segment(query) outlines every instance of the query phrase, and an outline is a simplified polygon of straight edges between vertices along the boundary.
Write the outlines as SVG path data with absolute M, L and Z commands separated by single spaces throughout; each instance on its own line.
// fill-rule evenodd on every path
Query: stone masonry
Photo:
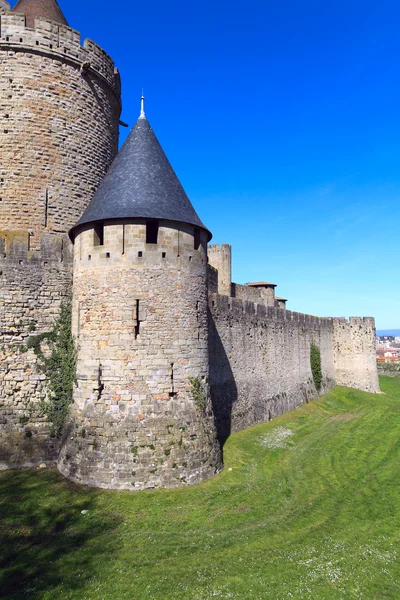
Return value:
M 9 11 L 10 7 L 9 3 L 5 0 L 0 0 L 0 15 L 6 12 L 7 11 Z
M 39 247 L 40 232 L 59 234 L 67 232 L 78 221 L 118 150 L 118 125 L 121 108 L 119 76 L 112 61 L 101 48 L 87 39 L 81 47 L 79 33 L 67 26 L 37 19 L 34 30 L 26 28 L 24 15 L 7 14 L 0 17 L 0 61 L 2 76 L 0 82 L 0 145 L 1 149 L 0 182 L 0 230 L 29 230 L 31 234 L 30 248 Z
M 26 345 L 29 337 L 51 330 L 60 308 L 61 302 L 66 299 L 70 288 L 71 272 L 70 243 L 64 247 L 62 238 L 47 234 L 41 234 L 41 251 L 29 251 L 29 233 L 25 231 L 14 231 L 0 237 L 0 443 L 0 468 L 9 466 L 33 465 L 57 459 L 57 441 L 49 435 L 49 427 L 39 409 L 39 402 L 46 394 L 45 376 L 37 369 L 37 358 L 32 349 L 27 350 Z
M 118 127 L 121 108 L 119 75 L 110 57 L 90 39 L 81 43 L 79 33 L 66 25 L 60 10 L 51 2 L 63 23 L 35 17 L 35 6 L 26 1 L 34 27 L 26 27 L 26 16 L 10 10 L 6 0 L 0 0 L 0 151 L 0 469 L 56 462 L 60 471 L 73 480 L 96 487 L 134 490 L 159 487 L 172 487 L 202 481 L 222 469 L 221 447 L 230 433 L 270 419 L 318 396 L 338 384 L 372 392 L 379 392 L 374 346 L 375 327 L 373 318 L 319 318 L 286 310 L 286 300 L 275 295 L 275 284 L 261 281 L 244 285 L 231 282 L 231 245 L 208 245 L 211 235 L 196 213 L 144 115 L 144 98 L 137 123 L 118 155 Z M 73 400 L 61 440 L 51 437 L 50 425 L 41 414 L 40 401 L 50 395 L 34 351 L 26 346 L 32 336 L 50 331 L 64 301 L 70 297 L 72 287 L 72 326 L 77 352 L 77 373 Z M 316 390 L 311 372 L 310 349 L 312 342 L 320 348 L 323 378 L 321 391 Z
M 79 482 L 106 488 L 133 489 L 164 486 L 173 487 L 180 484 L 200 481 L 221 469 L 221 463 L 209 393 L 208 374 L 207 285 L 206 234 L 202 231 L 202 242 L 198 249 L 194 249 L 193 227 L 160 221 L 158 244 L 147 244 L 145 221 L 104 224 L 104 245 L 93 245 L 97 235 L 90 226 L 75 238 L 74 275 L 74 331 L 78 344 L 77 387 L 69 425 L 66 430 L 65 441 L 58 464 L 62 473 Z M 205 394 L 205 406 L 196 405 L 191 390 L 190 378 L 198 378 Z
M 0 143 L 1 153 L 0 176 L 0 443 L 0 467 L 33 464 L 57 458 L 57 441 L 49 437 L 49 428 L 39 409 L 39 402 L 46 394 L 46 382 L 37 368 L 37 360 L 32 350 L 21 352 L 30 336 L 51 330 L 62 301 L 72 291 L 72 248 L 67 232 L 84 210 L 116 154 L 118 146 L 118 125 L 121 108 L 119 76 L 112 61 L 102 49 L 88 39 L 81 47 L 79 33 L 65 25 L 37 18 L 34 29 L 25 27 L 25 16 L 8 12 L 4 1 L 0 10 L 0 62 L 2 74 L 0 81 Z
M 210 295 L 210 385 L 219 438 L 224 441 L 230 433 L 270 419 L 293 409 L 298 405 L 318 397 L 312 376 L 310 362 L 310 348 L 312 341 L 320 348 L 323 378 L 321 393 L 329 391 L 335 384 L 335 379 L 332 338 L 333 334 L 332 319 L 321 319 L 251 302 L 215 295 Z

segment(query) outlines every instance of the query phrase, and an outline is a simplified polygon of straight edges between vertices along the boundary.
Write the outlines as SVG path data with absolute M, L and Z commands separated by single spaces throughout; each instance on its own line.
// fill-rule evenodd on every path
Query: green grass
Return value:
M 50 470 L 30 470 L 0 473 L 0 597 L 4 599 L 78 600 L 197 600 L 222 599 L 271 600 L 294 599 L 303 600 L 400 599 L 400 378 L 381 377 L 381 386 L 386 395 L 375 395 L 338 387 L 320 399 L 272 421 L 231 436 L 224 447 L 225 471 L 204 484 L 170 491 L 110 492 L 77 487 Z M 281 448 L 271 448 L 281 436 Z

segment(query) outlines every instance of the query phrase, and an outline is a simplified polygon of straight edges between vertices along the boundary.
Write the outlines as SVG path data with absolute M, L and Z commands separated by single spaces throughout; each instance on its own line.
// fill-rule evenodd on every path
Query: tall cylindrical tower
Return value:
M 47 393 L 46 378 L 38 367 L 37 357 L 32 349 L 28 349 L 30 337 L 50 331 L 59 312 L 61 303 L 68 297 L 72 282 L 71 244 L 67 232 L 83 212 L 117 152 L 119 115 L 121 109 L 119 76 L 110 57 L 89 39 L 81 46 L 79 33 L 68 26 L 56 0 L 20 0 L 11 12 L 6 2 L 0 2 L 0 245 L 0 467 L 35 465 L 47 460 L 56 460 L 58 441 L 50 437 L 49 426 L 40 408 L 40 401 Z
M 99 487 L 134 489 L 163 486 L 171 487 L 203 480 L 220 469 L 221 463 L 209 393 L 208 375 L 207 244 L 210 234 L 199 219 L 142 112 L 140 117 L 84 215 L 71 232 L 74 243 L 73 326 L 78 348 L 77 384 L 71 415 L 59 461 L 59 470 L 74 480 Z
M 119 115 L 121 110 L 119 76 L 110 57 L 92 41 L 86 40 L 81 47 L 79 33 L 68 26 L 55 0 L 20 0 L 11 13 L 0 15 L 0 61 L 2 76 L 0 91 L 0 142 L 1 154 L 0 177 L 0 230 L 30 230 L 30 248 L 40 247 L 40 233 L 60 234 L 68 231 L 81 215 L 117 152 Z

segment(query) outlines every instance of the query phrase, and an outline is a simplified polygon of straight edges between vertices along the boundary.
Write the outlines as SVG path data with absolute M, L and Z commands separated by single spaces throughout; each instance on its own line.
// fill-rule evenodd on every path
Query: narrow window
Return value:
M 96 246 L 103 246 L 104 244 L 104 223 L 102 222 L 100 223 L 96 223 L 94 226 L 94 232 L 93 245 Z
M 198 342 L 200 339 L 200 305 L 199 301 L 197 301 L 196 306 L 196 310 L 197 328 L 197 336 Z
M 139 305 L 139 301 L 137 298 L 136 303 L 136 304 L 134 308 L 134 318 L 135 324 L 134 333 L 134 337 L 136 340 L 140 332 L 140 324 Z
M 200 238 L 200 229 L 198 228 L 194 228 L 194 249 L 197 250 L 199 249 L 201 241 Z
M 77 336 L 79 336 L 80 332 L 80 326 L 81 308 L 81 304 L 82 303 L 78 302 L 77 311 Z
M 158 233 L 159 225 L 158 221 L 154 220 L 148 221 L 146 221 L 146 243 L 149 244 L 157 244 L 158 240 Z
M 171 363 L 170 374 L 170 380 L 171 390 L 169 393 L 169 397 L 171 398 L 176 396 L 177 394 L 177 393 L 174 389 L 174 363 Z
M 48 189 L 46 189 L 45 198 L 45 228 L 47 228 L 48 224 Z

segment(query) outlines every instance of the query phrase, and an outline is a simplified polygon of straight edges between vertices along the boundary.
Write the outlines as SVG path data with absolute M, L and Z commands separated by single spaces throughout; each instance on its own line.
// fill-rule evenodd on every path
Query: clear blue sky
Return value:
M 149 0 L 144 1 L 58 0 L 71 26 L 97 42 L 112 56 L 121 73 L 123 85 L 123 120 L 133 125 L 138 115 L 141 87 L 145 88 L 147 116 L 202 220 L 214 234 L 213 243 L 230 243 L 233 247 L 233 279 L 240 283 L 264 279 L 278 284 L 276 293 L 289 299 L 288 308 L 322 316 L 375 315 L 378 329 L 400 327 L 399 303 L 400 131 L 400 5 L 397 1 L 339 0 L 335 2 L 282 0 L 240 2 L 221 0 L 194 2 Z M 121 129 L 122 140 L 128 130 Z

